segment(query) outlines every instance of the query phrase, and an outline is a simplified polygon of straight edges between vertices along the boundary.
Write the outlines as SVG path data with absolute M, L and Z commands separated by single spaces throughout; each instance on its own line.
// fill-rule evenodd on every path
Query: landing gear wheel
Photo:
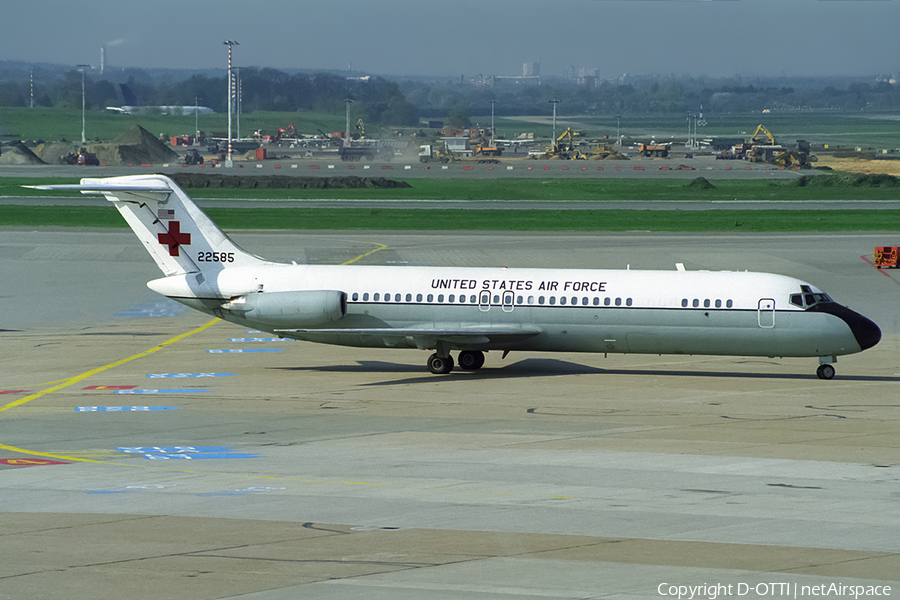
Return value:
M 830 364 L 823 364 L 818 367 L 817 372 L 818 378 L 825 380 L 831 380 L 835 375 L 835 368 Z
M 440 357 L 435 353 L 430 356 L 427 362 L 427 367 L 430 372 L 434 374 L 447 374 L 454 368 L 454 362 L 452 356 Z
M 483 352 L 479 351 L 461 351 L 458 356 L 458 365 L 464 370 L 468 370 L 472 371 L 480 369 L 483 366 L 485 359 Z

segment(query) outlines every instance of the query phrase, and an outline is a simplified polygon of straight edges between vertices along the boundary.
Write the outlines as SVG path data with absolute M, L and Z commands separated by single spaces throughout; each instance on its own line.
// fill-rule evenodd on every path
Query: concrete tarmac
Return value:
M 899 272 L 878 271 L 868 263 L 873 249 L 899 235 L 755 235 L 405 234 L 342 232 L 237 232 L 238 244 L 265 257 L 336 265 L 377 248 L 363 264 L 627 268 L 764 270 L 804 278 L 880 324 L 885 339 L 868 352 L 840 358 L 834 381 L 817 380 L 814 359 L 568 354 L 489 354 L 483 370 L 434 377 L 425 370 L 426 351 L 353 349 L 277 340 L 192 312 L 151 293 L 143 283 L 161 275 L 129 231 L 1 229 L 0 358 L 0 598 L 374 599 L 675 597 L 692 585 L 696 597 L 806 597 L 855 595 L 840 586 L 863 586 L 860 596 L 900 597 L 900 462 Z

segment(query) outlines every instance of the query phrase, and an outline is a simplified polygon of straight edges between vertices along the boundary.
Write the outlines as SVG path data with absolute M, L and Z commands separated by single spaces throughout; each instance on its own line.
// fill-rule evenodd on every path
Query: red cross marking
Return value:
M 169 232 L 158 234 L 158 239 L 160 244 L 168 245 L 170 256 L 179 256 L 179 245 L 190 245 L 191 241 L 191 233 L 182 233 L 180 230 L 180 225 L 179 221 L 169 221 Z

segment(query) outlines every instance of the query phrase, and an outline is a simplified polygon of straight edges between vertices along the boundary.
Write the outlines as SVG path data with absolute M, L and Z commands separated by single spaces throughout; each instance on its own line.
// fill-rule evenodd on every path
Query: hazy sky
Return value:
M 280 68 L 343 69 L 393 75 L 521 75 L 523 62 L 540 61 L 543 75 L 560 75 L 568 68 L 598 68 L 602 77 L 613 77 L 626 72 L 723 76 L 738 75 L 871 75 L 900 71 L 900 0 L 447 0 L 212 0 L 3 0 L 0 60 L 99 65 L 101 45 L 106 47 L 106 66 L 158 68 L 227 67 L 226 39 L 236 40 L 234 65 Z

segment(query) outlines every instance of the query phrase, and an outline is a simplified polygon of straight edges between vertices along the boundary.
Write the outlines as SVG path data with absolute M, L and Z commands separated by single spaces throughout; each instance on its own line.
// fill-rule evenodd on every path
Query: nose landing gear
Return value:
M 817 369 L 816 374 L 819 379 L 827 380 L 831 380 L 835 375 L 835 368 L 830 364 L 821 364 Z

